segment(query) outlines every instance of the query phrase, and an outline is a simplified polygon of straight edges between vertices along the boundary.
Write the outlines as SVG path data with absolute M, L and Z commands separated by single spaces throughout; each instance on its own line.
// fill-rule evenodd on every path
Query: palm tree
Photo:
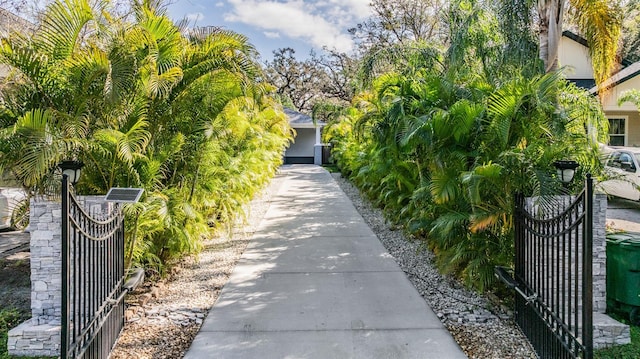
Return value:
M 74 0 L 68 4 L 60 2 L 51 4 L 42 19 L 42 24 L 33 36 L 14 34 L 4 40 L 3 46 L 0 50 L 0 60 L 12 69 L 3 93 L 3 114 L 10 126 L 4 129 L 2 133 L 4 140 L 12 144 L 14 151 L 3 151 L 0 155 L 0 167 L 10 168 L 24 186 L 38 192 L 46 191 L 48 182 L 57 163 L 68 156 L 76 156 L 86 144 L 86 140 L 94 123 L 100 119 L 94 109 L 107 105 L 103 95 L 105 79 L 110 74 L 113 79 L 118 77 L 118 71 L 109 72 L 107 55 L 96 41 L 83 41 L 86 32 L 97 31 L 102 25 L 103 18 L 94 14 L 86 1 Z
M 168 261 L 186 252 L 198 251 L 201 237 L 232 220 L 251 197 L 275 172 L 291 133 L 281 108 L 273 99 L 273 89 L 260 81 L 260 68 L 255 59 L 255 50 L 242 35 L 214 28 L 197 30 L 188 35 L 165 15 L 160 2 L 152 0 L 135 2 L 133 21 L 108 16 L 105 2 L 91 8 L 87 0 L 58 0 L 49 6 L 36 33 L 29 37 L 13 34 L 4 39 L 0 52 L 0 61 L 11 67 L 12 72 L 2 93 L 0 141 L 0 170 L 10 169 L 25 187 L 44 193 L 56 179 L 56 164 L 69 156 L 83 161 L 86 166 L 77 189 L 84 193 L 105 193 L 108 188 L 122 186 L 145 188 L 145 198 L 130 210 L 136 220 L 129 230 L 128 262 L 142 262 L 160 268 Z
M 617 65 L 616 58 L 622 23 L 622 13 L 618 1 L 602 0 L 507 0 L 502 3 L 506 18 L 518 18 L 529 19 L 530 23 L 526 24 L 519 23 L 518 26 L 528 25 L 528 29 L 518 28 L 510 30 L 514 32 L 525 32 L 534 31 L 538 34 L 539 46 L 539 56 L 543 63 L 543 70 L 548 73 L 558 69 L 558 48 L 564 27 L 565 17 L 570 16 L 578 30 L 587 40 L 594 71 L 594 76 L 597 84 L 603 83 Z M 533 10 L 537 16 L 528 15 Z M 521 39 L 526 38 L 526 34 Z
M 375 73 L 374 69 L 387 71 L 374 77 L 371 89 L 357 95 L 353 108 L 345 112 L 340 122 L 331 124 L 328 133 L 336 143 L 333 153 L 339 164 L 391 219 L 406 224 L 408 229 L 424 238 L 427 245 L 435 251 L 437 264 L 445 271 L 459 275 L 468 284 L 485 290 L 494 282 L 493 269 L 494 265 L 509 265 L 512 255 L 513 193 L 517 191 L 532 195 L 541 195 L 559 185 L 551 178 L 553 160 L 562 153 L 574 155 L 585 168 L 597 170 L 596 139 L 591 134 L 604 135 L 602 114 L 592 97 L 565 83 L 558 73 L 531 77 L 510 72 L 496 75 L 504 64 L 489 58 L 497 44 L 491 42 L 493 23 L 477 11 L 456 13 L 453 39 L 457 39 L 455 47 L 446 52 L 422 51 L 415 45 L 403 52 L 389 48 L 384 62 L 369 61 L 366 73 Z M 455 35 L 468 33 L 475 32 L 473 41 Z

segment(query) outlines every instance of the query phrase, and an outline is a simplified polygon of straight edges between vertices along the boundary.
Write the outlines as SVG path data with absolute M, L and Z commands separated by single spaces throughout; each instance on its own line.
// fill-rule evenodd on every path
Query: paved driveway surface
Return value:
M 29 234 L 21 232 L 0 232 L 0 259 L 11 255 L 18 252 L 25 251 L 29 251 Z
M 640 203 L 638 202 L 612 197 L 608 199 L 607 218 L 607 224 L 616 229 L 621 229 L 628 232 L 640 232 Z
M 417 359 L 466 358 L 461 349 L 383 246 L 327 171 L 319 167 L 296 165 L 282 168 L 284 181 L 253 238 L 184 359 L 216 358 L 305 359 Z

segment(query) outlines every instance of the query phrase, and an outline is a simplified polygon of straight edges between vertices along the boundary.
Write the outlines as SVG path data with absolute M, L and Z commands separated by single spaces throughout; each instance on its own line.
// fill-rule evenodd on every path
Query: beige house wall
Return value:
M 640 147 L 640 114 L 637 107 L 633 104 L 628 102 L 618 105 L 618 98 L 626 91 L 632 89 L 640 89 L 640 75 L 620 83 L 609 91 L 602 100 L 602 106 L 606 117 L 611 118 L 624 118 L 626 130 L 625 145 Z M 562 36 L 560 43 L 558 56 L 559 66 L 567 66 L 564 75 L 567 79 L 594 79 L 592 65 L 587 47 L 566 36 Z
M 640 89 L 640 75 L 619 84 L 610 90 L 606 95 L 603 102 L 603 108 L 605 112 L 614 111 L 624 111 L 637 112 L 638 110 L 636 106 L 632 103 L 626 102 L 618 106 L 618 100 L 621 95 L 626 91 L 633 89 Z
M 36 26 L 32 23 L 4 9 L 0 8 L 0 36 L 8 36 L 12 32 L 25 33 L 29 33 L 35 31 Z
M 13 32 L 25 34 L 31 33 L 35 30 L 36 26 L 32 23 L 4 9 L 0 8 L 0 37 L 5 37 L 9 36 Z M 0 65 L 0 80 L 6 78 L 10 71 L 10 67 L 4 65 Z

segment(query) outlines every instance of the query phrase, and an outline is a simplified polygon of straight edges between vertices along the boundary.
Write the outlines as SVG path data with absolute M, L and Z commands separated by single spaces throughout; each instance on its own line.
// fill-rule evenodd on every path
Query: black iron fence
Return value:
M 88 213 L 70 192 L 67 177 L 63 175 L 62 196 L 62 315 L 61 358 L 107 358 L 124 325 L 124 312 L 125 308 L 124 297 L 127 291 L 124 286 L 125 276 L 124 251 L 124 217 L 119 204 L 111 204 L 112 210 L 109 214 Z
M 515 317 L 517 323 L 529 340 L 540 358 L 582 358 L 591 359 L 593 355 L 592 288 L 593 190 L 592 179 L 588 176 L 584 191 L 575 197 L 561 196 L 539 201 L 516 196 L 515 229 L 515 267 L 513 279 L 506 274 L 504 268 L 497 268 L 496 272 L 508 285 L 517 291 Z

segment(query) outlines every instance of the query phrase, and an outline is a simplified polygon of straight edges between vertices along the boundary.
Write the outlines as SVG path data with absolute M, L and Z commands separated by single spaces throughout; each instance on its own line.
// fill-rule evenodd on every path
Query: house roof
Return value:
M 640 75 L 640 62 L 636 62 L 634 63 L 626 59 L 621 59 L 621 69 L 606 80 L 600 87 L 608 88 L 616 86 L 639 75 Z M 573 82 L 578 86 L 589 90 L 589 92 L 593 94 L 597 93 L 599 87 L 595 83 L 595 79 L 570 79 L 569 81 Z M 589 47 L 586 39 L 569 30 L 564 30 L 562 35 L 580 44 L 585 47 Z
M 578 87 L 582 89 L 588 90 L 595 86 L 595 84 L 596 84 L 594 79 L 566 79 L 569 81 L 573 83 Z
M 569 30 L 564 30 L 562 34 L 562 36 L 564 36 L 588 48 L 589 46 L 587 40 L 583 37 Z M 622 67 L 626 67 L 632 65 L 633 63 L 632 61 L 622 58 L 621 63 Z
M 292 128 L 314 128 L 319 125 L 320 127 L 325 126 L 325 123 L 320 121 L 315 121 L 309 116 L 300 112 L 288 108 L 284 108 L 285 113 L 289 119 L 289 122 Z
M 626 81 L 636 77 L 636 76 L 640 75 L 640 61 L 632 64 L 624 68 L 607 79 L 600 87 L 607 88 L 614 87 Z M 599 87 L 598 86 L 594 86 L 588 90 L 591 94 L 596 93 Z

